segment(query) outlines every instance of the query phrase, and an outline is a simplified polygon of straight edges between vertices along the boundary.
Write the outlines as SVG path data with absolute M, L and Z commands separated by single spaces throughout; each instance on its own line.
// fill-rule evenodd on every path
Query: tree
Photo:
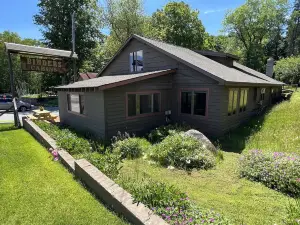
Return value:
M 1 76 L 0 77 L 0 93 L 10 92 L 10 76 L 8 64 L 8 58 L 5 49 L 4 42 L 11 42 L 21 44 L 37 46 L 41 46 L 41 43 L 39 41 L 32 39 L 23 39 L 16 33 L 7 31 L 3 31 L 5 32 L 0 33 L 0 72 Z M 43 78 L 40 73 L 34 72 L 22 72 L 20 63 L 20 59 L 18 55 L 12 54 L 12 63 L 15 81 L 16 88 L 19 93 L 29 92 L 31 93 L 41 89 L 41 81 Z
M 191 9 L 189 5 L 182 2 L 170 2 L 164 6 L 162 10 L 157 10 L 152 16 L 152 29 L 150 33 L 156 38 L 172 44 L 193 49 L 200 49 L 203 47 L 205 35 L 205 30 L 200 19 L 198 18 L 199 14 L 199 11 Z
M 274 35 L 282 34 L 284 31 L 284 27 L 286 23 L 286 18 L 288 10 L 288 0 L 247 0 L 246 3 L 239 7 L 233 11 L 229 11 L 225 17 L 224 24 L 225 31 L 229 33 L 231 36 L 235 36 L 239 44 L 244 48 L 243 55 L 244 63 L 245 65 L 257 70 L 264 71 L 266 58 L 265 51 L 264 52 L 265 46 Z M 280 39 L 278 37 L 275 41 L 277 46 Z
M 296 84 L 300 83 L 300 57 L 297 57 L 294 56 L 287 58 L 277 61 L 275 68 L 275 78 L 282 81 L 286 83 L 295 84 Z
M 287 37 L 289 48 L 289 55 L 299 55 L 300 53 L 300 0 L 296 0 L 294 4 L 294 8 L 291 16 L 288 22 L 288 30 Z
M 36 24 L 42 26 L 41 30 L 44 37 L 44 41 L 47 46 L 53 48 L 67 50 L 72 50 L 72 23 L 71 16 L 74 11 L 76 14 L 76 52 L 79 58 L 77 62 L 78 67 L 80 68 L 85 60 L 87 60 L 99 41 L 102 42 L 103 36 L 100 31 L 103 25 L 101 22 L 102 10 L 97 4 L 97 0 L 40 0 L 38 4 L 39 9 L 39 13 L 33 17 Z
M 142 29 L 144 21 L 144 17 L 143 6 L 142 2 L 139 0 L 107 0 L 106 2 L 105 19 L 107 24 L 110 29 L 110 35 L 114 38 L 120 43 L 124 42 L 133 34 L 142 34 Z

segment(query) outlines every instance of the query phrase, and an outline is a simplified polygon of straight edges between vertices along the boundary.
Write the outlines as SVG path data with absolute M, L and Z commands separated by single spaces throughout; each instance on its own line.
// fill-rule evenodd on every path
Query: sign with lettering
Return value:
M 21 66 L 23 71 L 29 71 L 48 72 L 65 73 L 67 72 L 66 63 L 61 59 L 47 59 L 33 58 L 21 56 Z

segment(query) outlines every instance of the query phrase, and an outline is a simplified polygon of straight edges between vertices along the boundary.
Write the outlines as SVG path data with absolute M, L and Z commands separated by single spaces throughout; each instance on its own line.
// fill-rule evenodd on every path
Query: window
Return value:
M 240 112 L 246 111 L 248 96 L 248 89 L 241 89 L 240 96 Z
M 257 99 L 257 94 L 258 88 L 256 86 L 254 89 L 254 93 L 253 100 L 256 101 Z
M 84 105 L 85 105 L 84 96 L 83 94 L 69 94 L 67 95 L 68 109 L 69 111 L 74 112 L 80 114 L 85 114 L 85 110 Z
M 238 95 L 238 89 L 229 89 L 229 93 L 228 110 L 228 114 L 229 116 L 235 114 L 236 114 L 237 109 Z
M 266 89 L 265 88 L 261 88 L 261 90 L 260 101 L 264 101 L 265 97 L 265 93 Z
M 139 51 L 130 53 L 130 71 L 132 72 L 136 72 L 143 71 L 143 51 L 141 50 Z
M 127 108 L 128 106 L 127 113 L 128 117 L 130 117 L 145 114 L 155 113 L 160 112 L 160 93 L 144 94 L 140 93 L 142 94 L 128 94 L 127 97 Z
M 194 92 L 194 115 L 200 115 L 205 116 L 206 114 L 206 93 L 200 92 Z
M 182 92 L 181 95 L 181 113 L 187 114 L 191 114 L 192 110 L 191 112 L 192 106 L 192 92 Z
M 181 94 L 181 113 L 186 114 L 199 115 L 206 116 L 206 115 L 207 93 L 202 91 L 182 91 Z

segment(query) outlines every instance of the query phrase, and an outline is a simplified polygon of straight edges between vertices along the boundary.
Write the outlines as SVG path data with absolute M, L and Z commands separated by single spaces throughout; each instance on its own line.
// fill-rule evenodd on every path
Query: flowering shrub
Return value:
M 243 155 L 240 160 L 240 173 L 241 177 L 245 177 L 250 180 L 261 182 L 268 187 L 291 195 L 298 196 L 300 195 L 300 156 L 293 154 L 289 154 L 280 152 L 270 153 L 264 153 L 260 150 L 252 150 L 247 154 Z
M 182 132 L 180 133 L 172 134 L 167 137 L 161 142 L 157 144 L 152 147 L 152 151 L 150 153 L 150 158 L 158 162 L 163 166 L 167 166 L 171 165 L 180 168 L 188 170 L 195 168 L 200 169 L 208 169 L 216 165 L 216 159 L 214 155 L 202 145 L 195 138 L 188 136 Z
M 116 142 L 112 144 L 113 152 L 121 154 L 122 158 L 127 158 L 132 159 L 137 158 L 141 156 L 143 152 L 147 151 L 151 144 L 145 139 L 141 138 L 133 137 L 132 138 L 128 138 L 123 140 L 119 140 Z
M 161 126 L 151 131 L 149 135 L 148 136 L 149 141 L 152 143 L 156 143 L 160 142 L 169 135 L 181 132 L 184 132 L 190 129 L 191 127 L 187 125 L 171 124 L 170 124 L 166 126 Z
M 228 220 L 219 214 L 211 210 L 202 210 L 192 202 L 189 198 L 186 193 L 183 193 L 179 190 L 173 186 L 167 185 L 161 182 L 155 182 L 154 180 L 147 178 L 149 179 L 136 180 L 134 179 L 124 180 L 124 177 L 121 181 L 123 187 L 132 193 L 135 202 L 140 202 L 144 204 L 157 214 L 159 215 L 170 224 L 174 225 L 185 224 L 229 224 Z

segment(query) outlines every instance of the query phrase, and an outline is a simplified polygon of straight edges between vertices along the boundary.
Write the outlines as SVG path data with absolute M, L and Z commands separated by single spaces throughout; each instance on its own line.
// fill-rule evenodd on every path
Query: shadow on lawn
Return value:
M 233 129 L 229 131 L 229 132 L 222 136 L 217 139 L 217 142 L 224 151 L 230 152 L 241 153 L 245 149 L 246 143 L 250 137 L 251 136 L 260 131 L 262 126 L 263 125 L 266 114 L 273 108 L 271 107 L 262 115 L 253 117 L 249 120 L 243 123 L 236 128 Z
M 14 130 L 18 130 L 20 128 L 13 126 L 15 125 L 9 124 L 0 124 L 0 132 L 10 131 Z

